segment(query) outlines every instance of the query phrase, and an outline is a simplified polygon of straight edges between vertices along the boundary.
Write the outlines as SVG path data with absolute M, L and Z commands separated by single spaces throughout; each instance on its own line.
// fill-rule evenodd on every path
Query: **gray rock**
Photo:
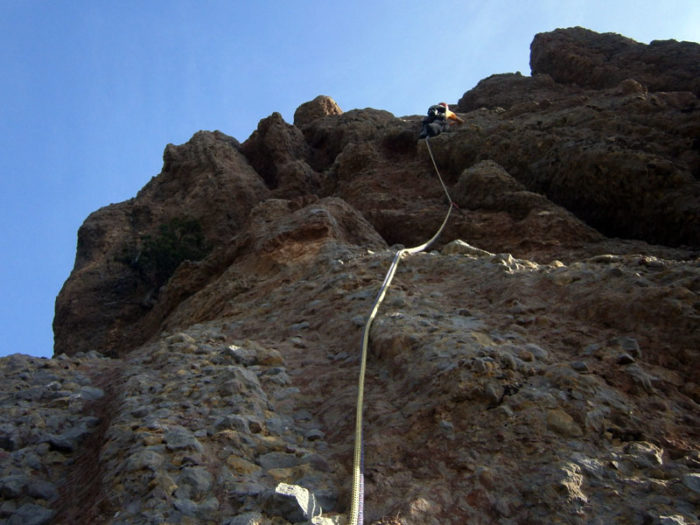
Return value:
M 228 375 L 231 379 L 219 385 L 218 393 L 223 397 L 234 396 L 239 394 L 263 399 L 266 399 L 266 395 L 262 389 L 257 375 L 249 369 L 238 366 L 228 366 Z
M 295 347 L 302 348 L 306 348 L 306 346 L 307 346 L 302 337 L 294 336 L 296 337 L 291 337 L 290 340 L 294 345 Z
M 0 425 L 0 448 L 9 451 L 13 451 L 22 447 L 22 441 L 17 428 L 14 424 L 8 423 L 4 423 Z
M 269 452 L 258 457 L 258 463 L 263 469 L 268 470 L 276 468 L 287 468 L 296 466 L 301 463 L 301 459 L 294 455 L 281 452 Z
M 651 468 L 660 466 L 663 462 L 662 458 L 663 450 L 655 445 L 647 442 L 634 442 L 627 446 L 625 451 L 632 463 L 639 468 Z
M 59 434 L 62 429 L 69 425 L 74 423 L 74 421 L 70 420 L 63 411 L 60 411 L 56 413 L 51 413 L 47 414 L 44 418 L 45 425 L 46 427 L 46 431 L 52 434 Z
M 259 512 L 247 512 L 230 518 L 226 518 L 222 521 L 222 525 L 263 525 L 264 521 L 263 515 Z
M 228 487 L 228 495 L 231 502 L 239 506 L 243 505 L 247 502 L 253 501 L 257 503 L 264 498 L 269 489 L 259 483 L 250 481 L 240 481 L 234 480 Z
M 10 500 L 5 500 L 0 503 L 0 516 L 8 516 L 16 512 L 17 508 L 17 502 L 13 499 L 8 499 Z
M 539 360 L 546 360 L 549 355 L 547 351 L 539 346 L 533 343 L 529 343 L 524 346 L 524 349 L 532 353 L 535 358 Z
M 298 421 L 311 421 L 313 418 L 312 414 L 307 410 L 302 409 L 302 410 L 297 411 L 294 415 L 294 419 Z
M 240 347 L 236 345 L 231 345 L 221 351 L 223 355 L 232 359 L 237 363 L 246 366 L 251 366 L 257 364 L 257 356 L 255 351 L 250 349 Z
M 51 482 L 44 480 L 31 480 L 27 486 L 27 494 L 34 498 L 43 499 L 48 501 L 52 501 L 58 498 L 58 491 L 56 486 Z
M 276 384 L 280 386 L 288 386 L 291 382 L 290 378 L 284 369 L 276 370 L 276 373 L 265 374 L 265 380 L 272 383 Z
M 448 433 L 450 433 L 454 432 L 454 426 L 452 422 L 445 420 L 440 420 L 439 425 L 440 428 L 444 431 Z
M 604 479 L 607 475 L 607 471 L 605 465 L 599 459 L 588 457 L 582 454 L 577 453 L 573 455 L 574 462 L 579 465 L 585 474 L 598 480 Z
M 79 393 L 82 398 L 88 401 L 96 400 L 101 398 L 105 395 L 104 390 L 95 387 L 87 386 L 82 386 Z
M 282 435 L 289 430 L 289 428 L 293 426 L 293 420 L 289 417 L 284 417 L 277 416 L 266 419 L 265 424 L 269 432 L 278 435 Z
M 295 499 L 278 493 L 269 488 L 262 497 L 261 506 L 264 512 L 271 516 L 278 516 L 283 518 L 292 523 L 307 522 L 306 515 Z
M 173 501 L 174 508 L 180 512 L 185 516 L 196 517 L 198 512 L 198 508 L 197 504 L 193 501 L 189 499 L 185 498 L 178 498 Z
M 145 406 L 141 406 L 131 411 L 131 415 L 136 418 L 142 418 L 149 414 L 150 412 L 149 407 Z
M 190 430 L 180 426 L 174 426 L 164 433 L 164 439 L 167 448 L 171 451 L 189 449 L 199 452 L 203 452 L 203 447 Z
M 26 466 L 31 469 L 37 470 L 41 470 L 43 464 L 38 454 L 33 451 L 29 451 L 24 457 L 23 461 Z
M 588 364 L 582 361 L 576 361 L 571 363 L 571 367 L 578 372 L 584 373 L 589 372 L 589 369 Z
M 180 489 L 184 488 L 188 497 L 195 500 L 199 499 L 207 493 L 211 489 L 213 481 L 213 475 L 203 467 L 188 467 L 183 469 L 177 479 Z
M 45 391 L 42 387 L 32 387 L 23 390 L 12 395 L 18 400 L 35 402 L 41 399 Z
M 16 474 L 0 478 L 0 495 L 4 498 L 17 498 L 21 496 L 25 488 L 30 481 L 29 477 L 23 474 Z
M 632 379 L 635 384 L 642 390 L 648 394 L 655 394 L 655 389 L 653 384 L 658 378 L 647 372 L 644 368 L 640 367 L 637 363 L 634 363 L 626 366 L 625 371 Z
M 688 488 L 697 494 L 700 494 L 700 473 L 690 473 L 682 476 L 682 483 Z
M 82 417 L 79 421 L 79 424 L 84 425 L 89 428 L 97 426 L 100 422 L 101 421 L 99 417 L 91 416 L 84 416 L 86 417 Z
M 60 452 L 69 453 L 74 452 L 78 447 L 83 439 L 93 431 L 88 429 L 85 424 L 79 424 L 65 431 L 59 435 L 51 435 L 45 440 L 50 444 L 51 448 Z
M 503 395 L 503 390 L 502 386 L 498 383 L 491 381 L 484 386 L 482 394 L 485 399 L 489 404 L 494 405 L 498 404 Z
M 323 432 L 319 429 L 312 429 L 304 433 L 305 438 L 310 441 L 322 440 L 325 436 L 325 433 Z
M 12 515 L 8 521 L 8 525 L 44 525 L 50 523 L 56 512 L 39 505 L 31 503 L 27 503 L 18 508 L 16 512 Z
M 150 469 L 155 470 L 163 464 L 164 460 L 163 456 L 159 453 L 153 450 L 143 449 L 136 452 L 129 457 L 126 462 L 126 470 L 131 472 L 143 469 Z
M 241 432 L 248 433 L 250 432 L 249 423 L 249 418 L 238 414 L 229 414 L 216 420 L 214 424 L 214 429 L 217 431 L 228 429 L 233 429 Z
M 310 464 L 312 468 L 318 471 L 325 472 L 330 472 L 331 468 L 329 464 L 324 457 L 316 453 L 312 452 L 304 455 L 300 460 L 300 464 Z
M 303 513 L 305 518 L 310 520 L 315 517 L 321 515 L 322 511 L 320 505 L 317 501 L 315 495 L 307 489 L 298 485 L 292 485 L 284 483 L 279 483 L 275 490 L 275 493 L 295 499 Z
M 220 504 L 217 498 L 212 496 L 208 498 L 204 501 L 198 505 L 198 514 L 200 518 L 204 519 L 208 519 L 212 513 L 216 512 L 219 508 Z

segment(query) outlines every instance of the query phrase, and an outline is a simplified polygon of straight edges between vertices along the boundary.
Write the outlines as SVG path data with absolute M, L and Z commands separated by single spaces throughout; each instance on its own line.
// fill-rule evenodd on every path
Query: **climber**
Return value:
M 435 136 L 448 129 L 450 123 L 455 122 L 461 124 L 465 123 L 462 119 L 449 109 L 448 105 L 444 102 L 440 102 L 439 104 L 430 106 L 428 110 L 427 115 L 422 122 L 422 129 L 419 138 L 425 138 Z

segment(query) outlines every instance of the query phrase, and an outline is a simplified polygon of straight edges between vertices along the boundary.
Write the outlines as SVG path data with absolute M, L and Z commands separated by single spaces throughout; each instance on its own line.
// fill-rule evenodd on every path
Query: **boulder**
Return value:
M 294 114 L 294 125 L 300 128 L 302 128 L 319 118 L 335 115 L 340 115 L 344 112 L 330 96 L 320 95 L 312 100 L 301 104 L 296 110 Z
M 199 259 L 207 254 L 210 247 L 225 245 L 246 223 L 250 209 L 270 193 L 262 179 L 239 151 L 236 140 L 219 132 L 200 131 L 187 143 L 179 146 L 167 145 L 163 155 L 163 169 L 133 199 L 105 207 L 91 214 L 79 229 L 75 267 L 56 299 L 56 314 L 54 320 L 55 352 L 69 355 L 97 348 L 106 353 L 122 353 L 147 340 L 163 319 L 151 312 L 158 300 L 161 288 L 182 260 L 195 256 L 185 243 L 171 245 L 193 229 L 198 238 Z M 205 274 L 217 270 L 216 251 L 202 270 Z M 147 262 L 144 253 L 152 258 Z

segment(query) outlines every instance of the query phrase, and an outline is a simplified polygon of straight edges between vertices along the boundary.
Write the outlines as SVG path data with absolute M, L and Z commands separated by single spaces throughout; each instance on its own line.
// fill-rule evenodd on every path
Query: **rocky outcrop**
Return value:
M 430 160 L 432 153 L 455 207 L 433 251 L 404 257 L 372 329 L 365 395 L 365 518 L 367 523 L 693 523 L 700 503 L 700 457 L 698 438 L 700 287 L 700 164 L 698 96 L 680 84 L 693 46 L 648 45 L 574 28 L 537 36 L 533 45 L 533 77 L 502 73 L 483 80 L 454 106 L 466 124 L 427 142 L 416 140 L 422 116 L 402 117 L 371 108 L 343 111 L 326 95 L 299 106 L 291 126 L 278 113 L 266 118 L 243 144 L 219 132 L 197 132 L 187 144 L 165 147 L 163 170 L 133 199 L 96 211 L 79 230 L 75 268 L 56 301 L 54 359 L 13 356 L 0 360 L 3 381 L 0 405 L 0 519 L 12 523 L 297 523 L 308 519 L 294 500 L 275 491 L 280 483 L 311 489 L 328 523 L 341 523 L 349 508 L 357 373 L 362 329 L 396 248 L 425 242 L 438 228 L 450 206 Z M 586 77 L 616 74 L 633 53 L 640 60 L 611 84 L 585 83 L 563 73 L 589 67 Z M 644 70 L 664 79 L 664 92 L 641 74 Z
M 362 110 L 357 109 L 346 112 L 338 116 L 330 116 L 314 120 L 302 130 L 307 142 L 312 149 L 311 165 L 319 171 L 327 170 L 347 145 L 374 141 L 391 135 L 392 131 L 400 130 L 402 126 L 392 114 L 386 111 L 367 108 Z
M 287 124 L 279 113 L 274 114 L 260 121 L 257 129 L 241 147 L 241 151 L 247 158 L 253 167 L 263 178 L 268 187 L 275 190 L 275 195 L 287 197 L 293 197 L 318 192 L 319 180 L 319 175 L 312 170 L 308 164 L 310 156 L 310 149 L 301 132 L 297 127 Z
M 301 129 L 315 120 L 322 117 L 332 115 L 339 115 L 343 113 L 341 109 L 332 98 L 324 95 L 320 95 L 311 101 L 301 104 L 295 112 L 293 122 L 295 126 Z
M 458 103 L 457 110 L 466 113 L 483 108 L 503 110 L 509 110 L 517 105 L 521 109 L 529 109 L 529 111 L 535 111 L 546 108 L 554 102 L 569 98 L 573 95 L 583 93 L 581 89 L 577 90 L 571 86 L 556 83 L 549 74 L 534 74 L 530 76 L 524 76 L 519 73 L 494 74 L 480 81 L 477 86 L 464 94 Z
M 612 88 L 625 79 L 632 78 L 644 85 L 651 91 L 689 91 L 700 97 L 700 45 L 693 42 L 678 42 L 674 40 L 654 41 L 646 45 L 614 33 L 601 34 L 579 27 L 537 34 L 531 45 L 530 65 L 533 74 L 548 74 L 556 81 L 562 83 L 574 83 L 580 86 L 597 89 Z
M 459 110 L 466 113 L 467 126 L 451 140 L 444 142 L 447 151 L 440 153 L 442 161 L 457 170 L 481 160 L 494 159 L 529 190 L 543 194 L 607 236 L 631 237 L 661 244 L 698 246 L 700 242 L 700 151 L 697 138 L 700 127 L 700 104 L 696 96 L 687 91 L 652 93 L 650 87 L 628 77 L 610 89 L 596 90 L 554 82 L 555 70 L 549 69 L 530 78 L 512 74 L 489 77 L 463 96 L 459 103 Z M 581 33 L 576 29 L 542 35 L 540 40 L 562 38 Z M 675 69 L 685 72 L 681 62 Z
M 187 144 L 180 146 L 168 145 L 165 149 L 163 171 L 155 177 L 131 200 L 103 208 L 91 214 L 79 230 L 75 267 L 58 296 L 54 322 L 55 352 L 69 354 L 96 349 L 110 353 L 120 353 L 144 342 L 156 332 L 164 316 L 174 305 L 162 303 L 156 314 L 153 310 L 164 282 L 158 271 L 162 267 L 168 268 L 168 258 L 177 257 L 177 240 L 171 236 L 160 238 L 159 233 L 176 221 L 187 221 L 198 226 L 205 245 L 215 247 L 213 256 L 199 266 L 202 273 L 214 274 L 219 270 L 220 255 L 246 222 L 253 206 L 269 196 L 269 190 L 241 153 L 235 140 L 219 132 L 198 132 Z M 152 250 L 151 261 L 145 261 L 144 254 L 148 239 L 164 241 Z

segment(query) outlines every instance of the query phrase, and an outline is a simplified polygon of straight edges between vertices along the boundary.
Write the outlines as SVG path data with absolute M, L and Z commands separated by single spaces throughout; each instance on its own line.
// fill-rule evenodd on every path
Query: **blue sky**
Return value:
M 578 25 L 601 32 L 613 31 L 645 43 L 655 39 L 700 40 L 700 1 L 604 1 L 452 0 L 264 1 L 0 0 L 0 355 L 19 353 L 51 357 L 53 350 L 52 320 L 55 298 L 73 266 L 78 228 L 89 213 L 103 206 L 131 198 L 151 177 L 160 173 L 164 145 L 185 143 L 199 129 L 218 129 L 243 141 L 254 131 L 259 120 L 278 110 L 289 123 L 297 106 L 321 93 L 332 96 L 343 110 L 370 107 L 388 110 L 398 116 L 423 113 L 430 104 L 443 100 L 454 103 L 480 80 L 492 74 L 518 71 L 529 75 L 529 46 L 535 33 Z

